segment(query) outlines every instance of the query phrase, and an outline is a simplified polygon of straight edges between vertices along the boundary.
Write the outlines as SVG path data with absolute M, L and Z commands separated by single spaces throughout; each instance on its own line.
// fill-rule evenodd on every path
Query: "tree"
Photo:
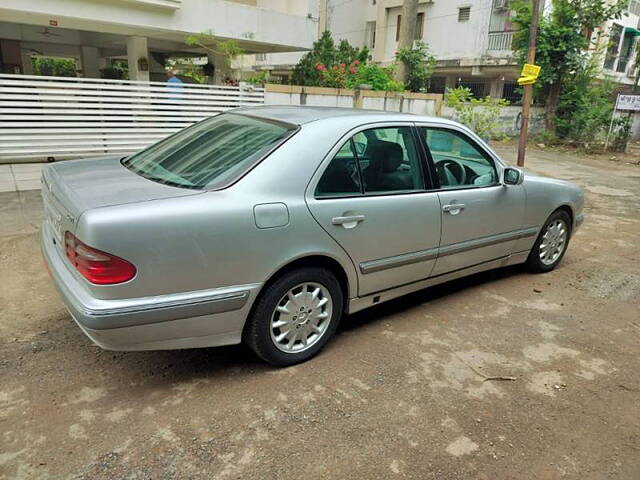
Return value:
M 405 89 L 414 92 L 426 92 L 429 87 L 431 78 L 436 62 L 435 58 L 430 52 L 427 45 L 421 41 L 417 41 L 415 47 L 410 49 L 400 48 L 395 57 L 400 61 L 399 65 L 403 65 L 405 69 L 405 76 L 404 85 Z
M 351 46 L 346 40 L 342 40 L 337 48 L 330 32 L 324 31 L 318 40 L 314 42 L 312 50 L 305 54 L 294 68 L 292 78 L 292 83 L 296 85 L 317 86 L 322 84 L 322 71 L 317 68 L 318 65 L 322 65 L 327 69 L 331 69 L 336 66 L 343 65 L 351 65 L 355 60 L 361 64 L 367 63 L 369 52 L 365 46 L 361 49 Z
M 227 64 L 230 68 L 234 59 L 244 54 L 245 52 L 236 40 L 232 39 L 226 40 L 221 40 L 215 37 L 212 32 L 204 32 L 199 34 L 186 37 L 185 42 L 187 45 L 199 47 L 214 54 L 223 56 L 226 60 Z M 249 32 L 245 32 L 242 37 L 251 38 L 253 34 Z
M 418 4 L 418 0 L 404 0 L 401 12 L 400 20 L 400 30 L 398 47 L 399 51 L 411 50 L 413 48 L 413 44 L 415 37 L 416 21 Z M 402 83 L 406 83 L 409 70 L 409 65 L 404 61 L 400 61 L 396 70 L 396 80 Z
M 591 33 L 608 20 L 620 17 L 629 0 L 552 0 L 551 14 L 542 16 L 539 23 L 537 42 L 536 63 L 542 67 L 541 72 L 535 87 L 535 97 L 544 101 L 546 129 L 554 135 L 556 134 L 558 106 L 563 92 L 572 82 L 577 74 L 585 69 L 591 58 L 591 54 L 587 50 L 591 41 Z M 513 49 L 520 64 L 524 64 L 526 59 L 532 12 L 531 2 L 527 0 L 515 0 L 511 7 L 515 12 L 514 23 L 518 29 L 514 37 Z

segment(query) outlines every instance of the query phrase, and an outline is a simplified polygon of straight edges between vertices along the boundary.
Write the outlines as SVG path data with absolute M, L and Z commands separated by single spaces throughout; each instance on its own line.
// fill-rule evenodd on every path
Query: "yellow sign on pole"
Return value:
M 541 68 L 540 66 L 531 64 L 524 64 L 523 67 L 520 78 L 516 82 L 521 86 L 527 85 L 531 85 L 535 83 L 539 75 Z

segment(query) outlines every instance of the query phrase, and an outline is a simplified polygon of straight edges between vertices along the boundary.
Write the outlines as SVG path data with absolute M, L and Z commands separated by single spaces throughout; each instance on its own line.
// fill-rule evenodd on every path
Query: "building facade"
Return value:
M 228 71 L 227 61 L 223 55 L 185 44 L 185 40 L 189 35 L 210 32 L 219 40 L 235 39 L 245 52 L 254 53 L 303 51 L 310 48 L 317 35 L 318 25 L 317 20 L 318 0 L 27 0 L 0 0 L 0 73 L 31 74 L 33 57 L 52 57 L 74 60 L 80 76 L 99 79 L 101 70 L 115 60 L 127 60 L 130 80 L 164 80 L 166 59 L 172 56 L 209 55 L 213 83 L 220 83 Z
M 508 99 L 514 104 L 520 100 L 517 82 L 519 71 L 512 49 L 515 28 L 508 0 L 420 0 L 416 20 L 416 39 L 426 43 L 437 61 L 430 88 L 431 92 L 442 93 L 448 88 L 462 85 L 470 88 L 475 95 Z M 371 60 L 384 65 L 393 62 L 398 45 L 402 15 L 402 0 L 321 0 L 318 13 L 319 31 L 330 30 L 335 40 L 345 39 L 355 46 L 367 46 L 371 52 Z M 640 0 L 630 0 L 628 8 L 620 19 L 610 21 L 593 33 L 592 48 L 602 50 L 604 45 L 608 45 L 603 60 L 603 73 L 625 87 L 631 86 L 636 69 L 634 60 L 640 15 Z M 254 70 L 267 69 L 284 78 L 300 57 L 301 53 L 280 54 L 274 53 L 248 58 L 245 66 Z M 551 14 L 552 2 L 542 0 L 543 15 Z
M 597 31 L 592 33 L 591 40 L 591 49 L 600 54 L 603 62 L 603 74 L 620 85 L 622 90 L 630 90 L 634 82 L 637 71 L 636 58 L 636 51 L 640 34 L 640 0 L 630 0 L 627 9 L 620 19 L 615 19 L 607 22 Z
M 510 21 L 510 13 L 507 0 L 420 0 L 416 20 L 416 39 L 426 42 L 438 61 L 432 80 L 431 92 L 442 93 L 448 87 L 465 84 L 478 96 L 489 95 L 513 99 L 518 74 L 511 49 L 514 28 Z M 398 45 L 401 21 L 402 0 L 321 0 L 319 7 L 319 31 L 330 30 L 335 40 L 346 39 L 354 46 L 367 46 L 371 53 L 371 60 L 384 65 L 393 62 Z M 254 69 L 272 69 L 282 76 L 300 58 L 300 54 L 266 54 L 247 61 L 247 65 Z

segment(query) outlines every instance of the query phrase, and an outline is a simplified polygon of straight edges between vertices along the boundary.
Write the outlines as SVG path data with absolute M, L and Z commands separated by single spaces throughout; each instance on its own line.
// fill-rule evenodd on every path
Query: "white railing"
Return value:
M 238 106 L 260 105 L 264 103 L 264 90 L 260 88 L 185 84 L 169 84 L 162 82 L 145 82 L 0 74 L 0 163 L 31 162 L 134 152 L 180 129 L 200 120 Z
M 514 32 L 494 32 L 488 34 L 488 50 L 490 51 L 511 50 L 513 40 Z

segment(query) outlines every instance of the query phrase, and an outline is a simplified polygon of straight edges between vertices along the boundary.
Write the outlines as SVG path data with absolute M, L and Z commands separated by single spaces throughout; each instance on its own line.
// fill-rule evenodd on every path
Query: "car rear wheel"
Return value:
M 548 218 L 540 232 L 527 260 L 527 265 L 530 270 L 537 273 L 547 272 L 553 270 L 561 261 L 567 249 L 571 233 L 571 219 L 567 212 L 563 210 L 557 210 Z
M 244 332 L 244 340 L 260 358 L 275 366 L 286 366 L 306 361 L 320 351 L 334 333 L 339 323 L 343 308 L 343 297 L 340 284 L 332 273 L 325 269 L 314 267 L 307 267 L 288 272 L 266 287 L 256 302 Z

